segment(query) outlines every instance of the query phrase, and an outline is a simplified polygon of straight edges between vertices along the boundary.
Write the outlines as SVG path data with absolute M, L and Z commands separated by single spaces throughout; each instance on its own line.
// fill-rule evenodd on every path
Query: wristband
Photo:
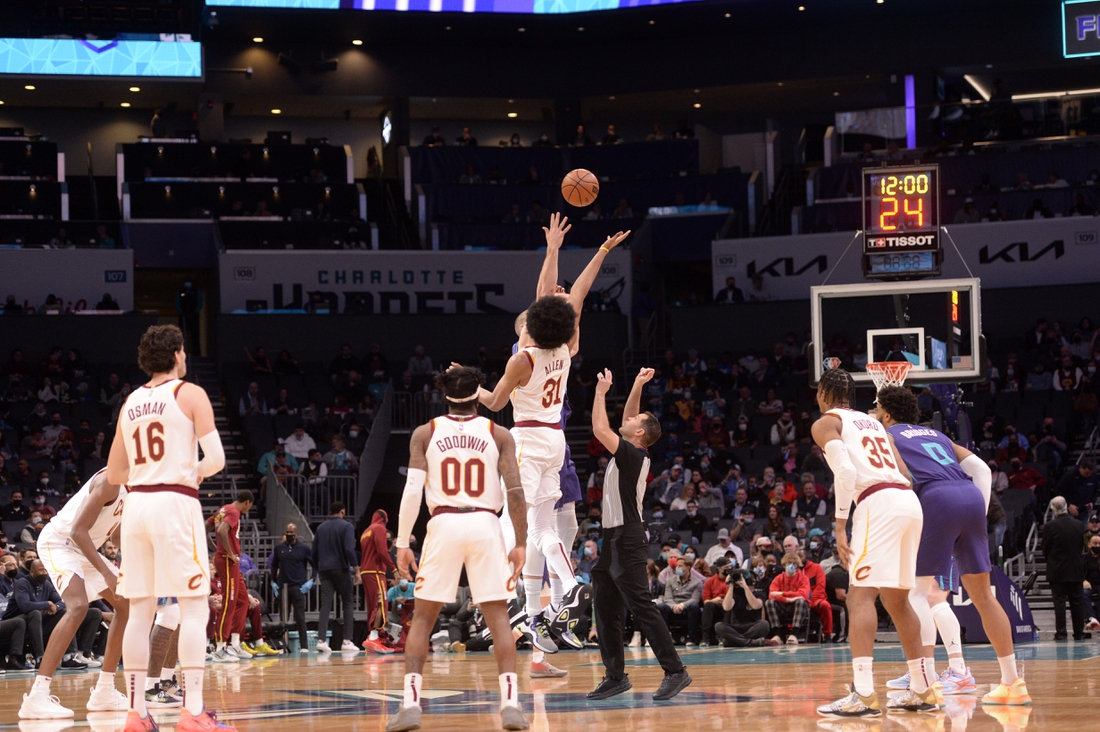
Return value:
M 601 246 L 600 249 L 600 251 L 602 251 L 606 253 L 610 253 L 611 250 L 605 247 L 606 246 Z

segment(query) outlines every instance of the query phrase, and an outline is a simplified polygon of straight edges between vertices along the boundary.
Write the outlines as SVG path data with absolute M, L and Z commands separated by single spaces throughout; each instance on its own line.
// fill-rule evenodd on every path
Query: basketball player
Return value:
M 242 516 L 246 516 L 254 504 L 253 494 L 247 489 L 239 492 L 233 502 L 223 506 L 206 522 L 207 526 L 214 526 L 216 535 L 215 572 L 225 591 L 222 607 L 215 626 L 216 656 L 228 654 L 243 660 L 251 659 L 253 655 L 241 647 L 240 635 L 244 630 L 249 609 L 250 599 L 240 567 L 240 550 L 239 529 Z
M 997 654 L 1001 673 L 1000 684 L 983 698 L 983 703 L 993 705 L 1026 705 L 1032 703 L 1025 683 L 1018 673 L 1009 618 L 991 592 L 988 538 L 985 520 L 991 488 L 991 472 L 984 460 L 954 443 L 939 431 L 917 425 L 920 413 L 916 396 L 907 387 L 887 386 L 878 391 L 878 413 L 898 453 L 911 474 L 918 497 L 927 514 L 938 517 L 924 524 L 917 561 L 917 585 L 910 597 L 919 619 L 927 667 L 934 667 L 933 653 L 936 637 L 936 619 L 950 613 L 954 626 L 942 635 L 948 650 L 950 666 L 943 680 L 946 693 L 964 693 L 977 689 L 973 678 L 963 661 L 958 621 L 945 601 L 931 608 L 927 595 L 936 584 L 936 575 L 950 575 L 953 553 L 965 589 L 982 618 L 983 626 Z
M 131 487 L 122 514 L 123 565 L 118 578 L 118 593 L 130 600 L 130 618 L 123 640 L 123 657 L 130 700 L 125 732 L 144 732 L 158 728 L 144 706 L 150 633 L 159 597 L 176 597 L 180 612 L 179 656 L 183 682 L 183 704 L 177 729 L 183 732 L 236 732 L 231 726 L 218 722 L 204 707 L 202 694 L 210 585 L 208 554 L 198 490 L 199 482 L 223 469 L 226 460 L 210 402 L 203 388 L 181 381 L 186 374 L 186 357 L 181 329 L 171 326 L 151 326 L 142 337 L 138 351 L 140 368 L 151 377 L 147 384 L 131 393 L 122 406 L 107 469 L 108 482 Z M 198 460 L 198 446 L 203 449 L 204 459 Z
M 87 705 L 88 711 L 122 711 L 126 709 L 127 698 L 115 689 L 114 677 L 122 651 L 122 635 L 127 623 L 128 602 L 115 594 L 117 568 L 98 553 L 98 548 L 115 535 L 120 523 L 127 491 L 123 487 L 109 483 L 105 471 L 99 470 L 69 501 L 42 531 L 37 543 L 39 555 L 50 578 L 65 604 L 66 611 L 51 634 L 30 693 L 25 695 L 19 713 L 19 719 L 62 719 L 74 716 L 74 711 L 61 706 L 56 696 L 50 696 L 51 678 L 79 627 L 86 617 L 89 602 L 101 597 L 111 604 L 117 614 L 108 631 L 107 645 L 100 674 Z
M 450 413 L 416 429 L 411 437 L 408 476 L 402 500 L 396 541 L 398 573 L 409 579 L 413 555 L 408 543 L 426 489 L 428 507 L 431 513 L 415 583 L 416 609 L 405 645 L 406 669 L 402 709 L 385 727 L 390 732 L 420 729 L 422 672 L 427 657 L 429 637 L 443 604 L 455 602 L 459 579 L 465 564 L 473 601 L 479 605 L 493 638 L 502 696 L 501 716 L 504 730 L 529 729 L 529 724 L 519 707 L 514 643 L 502 642 L 511 635 L 508 606 L 524 564 L 526 536 L 525 506 L 513 438 L 506 430 L 495 428 L 493 422 L 476 414 L 482 373 L 473 368 L 453 367 L 436 378 L 444 394 Z M 503 533 L 496 515 L 502 508 L 506 497 L 518 544 L 509 554 L 505 552 Z
M 847 595 L 849 622 L 849 640 L 853 657 L 854 685 L 846 697 L 817 709 L 821 715 L 836 717 L 876 717 L 883 713 L 873 683 L 872 657 L 877 623 L 875 599 L 879 598 L 895 623 L 911 674 L 911 688 L 887 703 L 888 711 L 934 711 L 943 705 L 937 682 L 925 665 L 920 644 L 920 623 L 908 599 L 909 590 L 915 586 L 915 568 L 923 520 L 920 503 L 903 474 L 904 464 L 892 450 L 887 431 L 875 418 L 850 408 L 856 392 L 852 377 L 841 369 L 826 370 L 817 388 L 817 401 L 822 415 L 811 427 L 814 440 L 823 450 L 834 475 L 837 553 L 852 577 Z M 857 504 L 852 519 L 853 548 L 848 545 L 846 529 L 852 501 Z
M 499 410 L 511 399 L 515 424 L 512 433 L 516 443 L 517 457 L 528 510 L 527 554 L 533 561 L 526 568 L 523 579 L 528 614 L 531 619 L 530 632 L 548 639 L 548 616 L 571 615 L 581 601 L 581 586 L 575 580 L 567 549 L 555 529 L 555 505 L 561 496 L 560 473 L 565 451 L 565 440 L 561 425 L 562 392 L 568 379 L 570 360 L 577 348 L 576 310 L 566 299 L 554 296 L 544 296 L 536 300 L 528 310 L 524 330 L 532 342 L 510 358 L 494 392 L 479 389 L 480 402 L 493 411 Z M 552 593 L 560 587 L 561 597 L 552 597 L 549 613 L 543 614 L 540 598 L 543 569 L 543 559 L 551 575 Z M 552 643 L 541 650 L 556 650 Z M 574 640 L 570 645 L 581 645 Z

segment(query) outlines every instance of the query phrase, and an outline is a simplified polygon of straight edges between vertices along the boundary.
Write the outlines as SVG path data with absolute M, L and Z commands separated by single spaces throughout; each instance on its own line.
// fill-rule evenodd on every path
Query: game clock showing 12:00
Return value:
M 938 195 L 938 165 L 869 169 L 864 169 L 864 228 L 868 241 L 868 249 L 935 249 L 939 224 Z

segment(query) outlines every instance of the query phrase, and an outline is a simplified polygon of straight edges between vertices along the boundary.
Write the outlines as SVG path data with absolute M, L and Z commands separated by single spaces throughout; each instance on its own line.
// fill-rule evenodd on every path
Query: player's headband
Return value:
M 476 392 L 468 397 L 460 398 L 456 398 L 449 396 L 445 396 L 445 399 L 450 402 L 458 404 L 463 403 L 467 403 L 476 400 L 478 397 L 478 392 Z

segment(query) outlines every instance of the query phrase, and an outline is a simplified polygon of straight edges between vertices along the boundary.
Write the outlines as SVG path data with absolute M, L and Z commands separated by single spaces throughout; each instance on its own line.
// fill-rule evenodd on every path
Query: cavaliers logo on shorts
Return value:
M 201 586 L 204 579 L 204 575 L 198 574 L 189 578 L 187 587 L 192 590 L 197 590 Z
M 865 581 L 870 575 L 873 568 L 869 565 L 858 568 L 855 573 L 855 578 L 860 581 Z

